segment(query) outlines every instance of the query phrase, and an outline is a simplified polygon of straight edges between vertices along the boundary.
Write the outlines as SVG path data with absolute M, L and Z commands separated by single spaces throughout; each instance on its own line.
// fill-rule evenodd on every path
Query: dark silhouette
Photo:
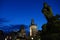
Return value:
M 0 30 L 0 40 L 4 40 L 4 34 L 2 30 Z
M 44 8 L 43 6 L 42 12 L 45 16 L 47 20 L 47 24 L 44 24 L 42 27 L 42 35 L 41 33 L 42 37 L 41 35 L 42 39 L 43 40 L 55 40 L 60 39 L 59 34 L 60 36 L 60 18 L 59 20 L 60 16 L 60 15 L 53 16 L 52 10 L 48 4 L 46 3 L 44 3 Z
M 26 30 L 25 29 L 25 25 L 20 25 L 20 31 L 19 29 L 17 37 L 20 37 L 20 40 L 27 40 Z

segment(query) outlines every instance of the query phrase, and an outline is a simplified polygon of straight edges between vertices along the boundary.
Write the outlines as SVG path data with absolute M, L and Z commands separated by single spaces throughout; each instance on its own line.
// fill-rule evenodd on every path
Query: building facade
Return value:
M 37 30 L 37 26 L 34 22 L 34 19 L 31 20 L 30 31 L 30 36 L 36 36 Z

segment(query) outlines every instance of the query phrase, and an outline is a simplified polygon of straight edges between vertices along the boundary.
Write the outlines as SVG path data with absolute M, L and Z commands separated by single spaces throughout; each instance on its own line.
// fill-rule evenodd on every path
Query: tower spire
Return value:
M 34 19 L 31 20 L 31 25 L 32 25 L 36 24 L 34 23 Z
M 31 19 L 30 31 L 30 36 L 35 36 L 37 31 L 37 27 L 35 23 L 34 24 L 34 19 Z

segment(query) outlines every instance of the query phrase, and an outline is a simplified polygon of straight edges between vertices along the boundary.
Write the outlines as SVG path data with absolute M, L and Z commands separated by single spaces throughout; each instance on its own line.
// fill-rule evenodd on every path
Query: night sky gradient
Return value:
M 41 26 L 46 23 L 47 23 L 47 20 L 46 20 L 44 15 L 43 15 L 41 11 L 43 7 L 43 2 L 45 1 L 41 0 L 0 0 L 0 18 L 2 18 L 8 21 L 3 23 L 5 24 L 3 24 L 4 26 L 0 26 L 0 30 L 2 27 L 2 29 L 5 28 L 5 29 L 9 28 L 10 25 L 20 25 L 21 24 L 28 25 L 29 26 L 31 22 L 31 20 L 33 17 L 36 24 L 37 24 L 38 30 L 41 30 L 42 29 Z M 59 14 L 60 14 L 60 0 L 44 0 L 51 6 L 52 10 L 52 11 L 54 15 Z M 5 25 L 7 27 L 4 27 Z M 13 26 L 11 26 L 11 27 L 12 27 Z

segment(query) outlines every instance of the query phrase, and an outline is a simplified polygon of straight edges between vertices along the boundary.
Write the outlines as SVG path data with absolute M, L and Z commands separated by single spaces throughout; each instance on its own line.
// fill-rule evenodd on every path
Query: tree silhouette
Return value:
M 2 30 L 0 30 L 0 40 L 4 40 L 4 34 Z

